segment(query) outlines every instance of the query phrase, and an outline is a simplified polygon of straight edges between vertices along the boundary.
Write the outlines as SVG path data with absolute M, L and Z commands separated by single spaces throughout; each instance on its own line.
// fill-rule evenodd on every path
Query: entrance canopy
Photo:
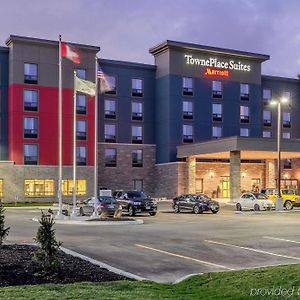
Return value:
M 277 139 L 265 138 L 238 137 L 232 137 L 197 143 L 177 146 L 177 157 L 180 158 L 191 157 L 207 159 L 230 159 L 230 151 L 240 151 L 240 158 L 243 160 L 254 160 L 273 159 L 277 159 Z M 300 158 L 300 139 L 281 139 L 281 158 L 284 159 Z

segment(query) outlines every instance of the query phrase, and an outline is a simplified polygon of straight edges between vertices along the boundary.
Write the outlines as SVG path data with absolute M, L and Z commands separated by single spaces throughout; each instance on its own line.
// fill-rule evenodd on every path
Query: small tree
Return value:
M 0 246 L 1 246 L 4 240 L 7 236 L 9 232 L 10 227 L 5 228 L 5 214 L 4 216 L 5 209 L 4 209 L 2 204 L 0 200 Z
M 53 227 L 55 223 L 52 215 L 47 215 L 42 212 L 41 220 L 39 220 L 40 226 L 37 233 L 35 240 L 39 245 L 39 250 L 35 253 L 34 258 L 42 267 L 45 270 L 57 270 L 60 265 L 60 261 L 58 257 L 58 252 L 59 248 L 62 244 L 61 242 L 57 241 L 55 235 L 55 231 Z

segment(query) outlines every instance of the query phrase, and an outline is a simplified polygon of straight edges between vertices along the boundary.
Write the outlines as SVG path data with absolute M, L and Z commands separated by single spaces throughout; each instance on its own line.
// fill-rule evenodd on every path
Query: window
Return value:
M 24 144 L 24 164 L 27 165 L 37 165 L 38 163 L 38 145 L 36 144 Z
M 142 126 L 137 126 L 133 125 L 132 128 L 132 143 L 138 144 L 142 144 L 143 142 L 143 130 Z
M 286 91 L 282 94 L 284 95 L 282 96 L 288 100 L 292 99 L 291 98 L 291 92 L 290 91 Z
M 106 99 L 104 103 L 105 109 L 105 118 L 108 119 L 116 119 L 116 101 L 114 100 L 110 100 Z
M 191 119 L 189 120 L 193 119 L 193 102 L 191 101 L 183 101 L 183 108 L 182 106 L 183 112 L 183 119 Z
M 244 137 L 248 137 L 249 135 L 249 128 L 240 128 L 240 136 Z
M 0 197 L 3 197 L 3 179 L 0 179 Z
M 183 91 L 183 95 L 188 96 L 193 96 L 193 79 L 189 77 L 183 77 L 182 85 Z
M 76 94 L 76 113 L 79 114 L 86 114 L 87 110 L 87 100 L 86 95 L 78 94 Z
M 143 150 L 133 150 L 132 153 L 132 167 L 143 167 Z
M 108 75 L 106 75 L 106 79 L 109 87 L 110 87 L 110 90 L 105 92 L 105 94 L 116 95 L 117 93 L 116 80 L 116 76 Z
M 282 138 L 285 139 L 290 139 L 291 137 L 291 136 L 290 132 L 282 132 Z
M 272 116 L 271 111 L 267 110 L 264 110 L 263 113 L 263 125 L 266 127 L 271 127 L 272 125 Z
M 76 164 L 79 165 L 86 165 L 87 163 L 87 150 L 86 146 L 79 145 L 81 146 L 76 146 Z
M 271 132 L 272 131 L 267 130 L 263 131 L 263 138 L 271 138 Z
M 87 78 L 86 73 L 86 69 L 76 69 L 76 74 L 78 78 L 86 80 Z
M 291 113 L 289 112 L 283 112 L 282 119 L 283 117 L 283 127 L 286 128 L 291 128 Z
M 116 167 L 117 165 L 117 150 L 114 148 L 109 148 L 105 149 L 105 166 L 108 167 Z
M 218 99 L 222 98 L 222 82 L 218 81 L 212 81 L 212 97 L 214 98 L 218 98 Z
M 247 106 L 240 106 L 240 122 L 243 123 L 249 123 L 250 119 L 249 114 L 249 107 Z
M 212 106 L 212 117 L 213 121 L 217 121 L 221 122 L 222 120 L 222 104 L 217 103 L 213 103 Z
M 50 196 L 55 196 L 54 180 L 34 179 L 27 179 L 25 180 L 24 181 L 24 195 L 26 196 L 33 197 Z
M 132 102 L 132 120 L 138 120 L 142 121 L 143 119 L 143 106 L 142 102 Z
M 24 83 L 31 84 L 37 84 L 38 82 L 38 66 L 37 64 L 29 63 L 24 63 Z
M 287 159 L 283 161 L 283 168 L 286 169 L 292 169 L 292 160 L 291 159 Z
M 272 96 L 272 93 L 271 89 L 265 88 L 263 90 L 263 99 L 266 100 L 271 100 Z
M 68 196 L 73 195 L 74 181 L 72 180 L 68 179 L 62 181 L 62 189 L 63 195 Z M 86 195 L 87 190 L 86 189 L 86 180 L 80 179 L 78 180 L 76 180 L 76 195 Z
M 214 138 L 218 138 L 222 137 L 222 127 L 218 126 L 213 126 L 212 129 L 212 137 Z
M 250 97 L 249 88 L 249 84 L 241 83 L 240 86 L 240 96 L 241 100 L 245 101 L 249 101 L 249 95 Z
M 83 120 L 77 120 L 76 123 L 76 138 L 79 140 L 86 140 L 87 138 L 87 121 Z
M 132 79 L 132 96 L 135 97 L 143 97 L 143 80 L 141 79 L 134 79 L 136 78 Z
M 37 111 L 38 109 L 38 91 L 36 90 L 24 90 L 23 95 L 23 100 L 24 110 L 27 111 Z
M 38 118 L 34 117 L 24 117 L 24 138 L 37 138 L 38 136 Z
M 143 191 L 143 180 L 138 179 L 134 179 L 133 182 L 133 189 L 137 191 Z
M 105 138 L 105 142 L 116 142 L 116 125 L 114 124 L 105 124 L 104 130 Z
M 184 124 L 183 127 L 183 143 L 192 143 L 194 138 L 193 137 L 193 127 L 192 125 L 188 125 Z

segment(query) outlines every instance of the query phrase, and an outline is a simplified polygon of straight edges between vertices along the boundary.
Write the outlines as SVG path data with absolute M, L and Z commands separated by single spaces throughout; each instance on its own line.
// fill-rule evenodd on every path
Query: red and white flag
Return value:
M 112 87 L 110 83 L 109 84 L 109 79 L 108 79 L 106 74 L 102 71 L 101 67 L 99 65 L 99 70 L 97 72 L 97 79 L 101 80 L 100 81 L 100 89 L 101 93 L 104 93 L 112 90 Z
M 80 62 L 80 58 L 79 51 L 73 47 L 66 43 L 62 42 L 61 43 L 61 56 L 66 58 L 72 61 L 76 64 L 79 64 Z

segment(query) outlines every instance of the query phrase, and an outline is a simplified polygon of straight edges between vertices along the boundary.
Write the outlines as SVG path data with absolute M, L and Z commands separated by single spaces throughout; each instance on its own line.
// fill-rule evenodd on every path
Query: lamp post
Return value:
M 277 129 L 277 179 L 278 177 L 277 184 L 277 193 L 276 206 L 276 210 L 282 210 L 283 208 L 283 201 L 281 197 L 280 185 L 281 181 L 281 105 L 284 104 L 288 103 L 288 99 L 284 97 L 282 98 L 277 100 L 273 100 L 269 103 L 272 105 L 277 105 L 278 116 Z

